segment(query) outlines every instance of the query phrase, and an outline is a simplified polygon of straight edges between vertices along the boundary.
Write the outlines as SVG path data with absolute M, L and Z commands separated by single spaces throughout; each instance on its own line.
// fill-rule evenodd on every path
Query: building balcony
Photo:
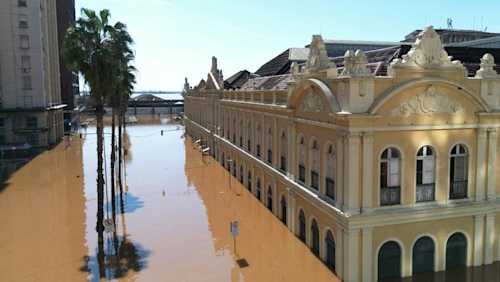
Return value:
M 314 171 L 311 171 L 311 187 L 317 190 L 318 190 L 318 173 Z
M 467 187 L 468 181 L 466 180 L 462 181 L 451 181 L 450 186 L 450 199 L 457 199 L 466 198 L 467 196 Z
M 335 199 L 334 195 L 334 191 L 335 185 L 334 180 L 327 178 L 326 179 L 326 196 L 332 199 Z
M 416 195 L 416 202 L 425 202 L 434 201 L 435 199 L 435 185 L 436 184 L 433 183 L 429 184 L 417 184 Z
M 387 187 L 381 188 L 380 195 L 380 205 L 382 206 L 395 205 L 400 204 L 400 186 L 395 186 L 397 187 Z

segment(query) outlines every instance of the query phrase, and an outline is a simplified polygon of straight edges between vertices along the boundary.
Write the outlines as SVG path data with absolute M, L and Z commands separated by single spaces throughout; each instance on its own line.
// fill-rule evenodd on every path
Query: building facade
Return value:
M 63 122 L 60 86 L 59 71 L 59 57 L 57 35 L 56 6 L 55 1 L 43 0 L 32 1 L 20 0 L 10 0 L 0 2 L 0 143 L 6 144 L 29 143 L 32 148 L 44 148 L 55 143 L 63 137 Z
M 438 271 L 455 267 L 488 265 L 500 259 L 500 177 L 496 177 L 500 166 L 498 131 L 500 124 L 500 76 L 494 69 L 494 57 L 488 53 L 484 55 L 474 76 L 469 76 L 467 68 L 459 61 L 452 62 L 433 27 L 427 27 L 419 34 L 415 43 L 407 54 L 390 62 L 385 75 L 373 76 L 378 71 L 367 68 L 367 57 L 362 50 L 348 50 L 339 66 L 327 56 L 324 40 L 318 35 L 313 36 L 308 59 L 304 65 L 293 64 L 284 84 L 282 76 L 265 78 L 267 82 L 238 90 L 224 90 L 220 71 L 213 67 L 205 83 L 191 88 L 186 80 L 184 88 L 187 135 L 209 147 L 212 156 L 255 195 L 299 238 L 344 281 L 376 281 L 383 278 L 411 276 L 416 273 Z M 248 85 L 256 85 L 250 79 Z
M 82 109 L 78 103 L 79 91 L 79 79 L 77 73 L 67 68 L 67 63 L 61 55 L 59 61 L 61 89 L 61 98 L 63 104 L 67 105 L 64 110 L 64 131 L 69 133 L 78 129 L 79 127 L 79 114 Z M 57 12 L 57 24 L 58 44 L 59 50 L 61 50 L 62 44 L 68 28 L 72 25 L 75 20 L 75 0 L 56 0 Z

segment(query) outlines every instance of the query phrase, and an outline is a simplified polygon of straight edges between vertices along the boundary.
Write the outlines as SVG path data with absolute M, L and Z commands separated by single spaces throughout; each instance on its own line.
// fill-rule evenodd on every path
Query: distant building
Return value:
M 68 133 L 75 130 L 79 127 L 79 114 L 80 108 L 77 102 L 79 95 L 79 79 L 77 73 L 67 68 L 67 63 L 61 55 L 59 61 L 62 103 L 66 104 L 67 106 L 64 110 L 64 131 Z M 60 51 L 67 29 L 71 26 L 75 20 L 75 0 L 56 0 L 57 12 L 57 23 L 58 45 Z
M 475 40 L 492 37 L 500 36 L 500 33 L 494 33 L 472 30 L 467 30 L 445 29 L 436 29 L 436 33 L 440 36 L 442 43 L 446 45 L 455 43 Z M 417 35 L 423 30 L 417 29 L 405 36 L 404 42 L 415 42 Z
M 452 46 L 457 47 L 464 47 L 485 48 L 493 48 L 500 49 L 500 36 L 494 36 L 496 37 L 491 37 L 480 39 L 464 42 L 457 43 L 452 45 Z
M 500 260 L 500 144 L 498 136 L 500 125 L 500 67 L 494 63 L 500 56 L 500 49 L 444 47 L 437 32 L 430 26 L 421 31 L 412 47 L 404 44 L 371 51 L 349 50 L 341 57 L 329 58 L 325 42 L 319 34 L 313 36 L 308 57 L 305 63 L 291 63 L 289 73 L 251 78 L 238 89 L 224 90 L 222 81 L 213 79 L 221 72 L 212 60 L 212 69 L 203 84 L 191 88 L 186 80 L 184 90 L 187 134 L 211 148 L 210 154 L 249 190 L 239 192 L 254 196 L 266 207 L 343 281 L 376 281 L 390 278 L 407 277 L 426 272 L 432 277 L 432 273 L 449 269 L 473 266 L 489 265 Z
M 367 51 L 389 47 L 399 45 L 406 44 L 411 45 L 411 43 L 392 42 L 386 41 L 372 41 L 350 40 L 324 40 L 325 44 L 325 48 L 329 57 L 334 57 L 343 56 L 347 50 L 355 50 L 359 49 Z M 309 48 L 309 44 L 305 47 Z
M 26 142 L 33 148 L 43 148 L 56 143 L 63 135 L 63 106 L 61 99 L 58 46 L 56 6 L 55 1 L 45 0 L 12 0 L 8 1 L 0 1 L 0 17 L 1 21 L 0 36 L 0 144 Z

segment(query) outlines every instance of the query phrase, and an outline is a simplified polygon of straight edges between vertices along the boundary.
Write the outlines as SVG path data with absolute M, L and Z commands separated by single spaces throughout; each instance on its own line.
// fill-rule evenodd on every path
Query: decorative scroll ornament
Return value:
M 324 69 L 327 69 L 330 61 L 328 57 L 325 45 L 321 35 L 313 35 L 311 43 L 309 49 L 309 53 L 308 58 L 306 62 L 306 68 L 312 71 L 316 71 Z
M 443 113 L 448 113 L 451 115 L 464 114 L 465 111 L 461 104 L 457 102 L 452 100 L 448 97 L 439 92 L 434 85 L 430 85 L 427 90 L 413 97 L 406 103 L 402 104 L 391 112 L 391 117 L 396 117 L 401 116 L 408 117 L 413 114 L 422 115 L 429 115 L 427 116 L 435 115 Z
M 300 105 L 299 110 L 299 111 L 304 112 L 309 112 L 326 114 L 330 111 L 328 111 L 328 107 L 324 101 L 315 93 L 313 89 L 310 89 L 306 95 L 306 96 Z
M 442 45 L 440 38 L 432 26 L 428 26 L 421 31 L 417 36 L 417 40 L 412 46 L 411 50 L 405 55 L 402 56 L 402 59 L 395 59 L 390 65 L 389 74 L 393 74 L 393 69 L 399 69 L 409 67 L 415 67 L 434 70 L 439 69 L 465 69 L 459 60 L 451 61 L 452 56 L 448 56 L 448 54 Z

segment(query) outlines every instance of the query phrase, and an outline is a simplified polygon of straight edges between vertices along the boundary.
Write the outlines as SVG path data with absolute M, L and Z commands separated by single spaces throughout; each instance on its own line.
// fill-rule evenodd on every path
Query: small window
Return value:
M 5 127 L 4 124 L 4 118 L 0 118 L 0 128 L 4 128 Z
M 28 135 L 28 141 L 27 139 L 28 144 L 33 145 L 38 145 L 38 134 L 32 134 Z
M 18 0 L 18 6 L 21 7 L 27 7 L 27 1 L 25 0 Z
M 30 90 L 32 89 L 31 78 L 30 76 L 24 76 L 23 79 L 23 89 L 26 90 Z
M 22 61 L 22 66 L 23 72 L 28 72 L 31 66 L 30 65 L 30 56 L 23 56 L 21 57 Z
M 26 126 L 29 127 L 36 127 L 38 126 L 37 121 L 37 117 L 27 117 L 26 120 Z
M 28 28 L 28 19 L 27 15 L 19 15 L 19 27 L 22 28 Z
M 21 45 L 21 49 L 28 49 L 30 48 L 29 41 L 29 36 L 27 35 L 21 35 L 20 38 Z
M 5 136 L 4 135 L 0 135 L 0 145 L 2 145 L 6 144 L 5 140 Z

